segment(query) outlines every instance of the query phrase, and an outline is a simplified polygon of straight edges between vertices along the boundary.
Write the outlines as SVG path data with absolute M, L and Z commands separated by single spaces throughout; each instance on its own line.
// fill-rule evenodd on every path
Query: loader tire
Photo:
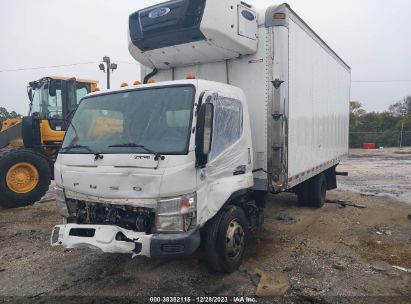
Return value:
M 0 151 L 0 205 L 4 208 L 17 208 L 31 205 L 42 198 L 48 190 L 51 179 L 51 172 L 49 163 L 46 157 L 36 151 L 28 149 L 14 148 L 7 148 Z
M 228 206 L 222 210 L 206 225 L 205 242 L 205 246 L 207 262 L 210 269 L 217 272 L 232 273 L 238 269 L 242 262 L 247 245 L 250 232 L 248 222 L 245 214 L 243 210 L 236 206 Z

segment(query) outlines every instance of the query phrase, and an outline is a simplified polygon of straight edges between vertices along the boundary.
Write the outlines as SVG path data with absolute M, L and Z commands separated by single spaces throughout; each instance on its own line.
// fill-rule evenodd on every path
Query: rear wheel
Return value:
M 236 271 L 241 264 L 247 244 L 249 236 L 249 225 L 247 219 L 243 210 L 236 206 L 230 206 L 224 209 L 209 222 L 206 229 L 205 245 L 207 260 L 209 267 L 215 271 L 229 273 Z
M 51 179 L 51 173 L 49 164 L 45 157 L 34 151 L 26 149 L 5 149 L 0 152 L 0 206 L 7 208 L 16 208 L 30 205 L 39 200 L 45 195 L 49 187 Z
M 309 204 L 310 196 L 310 192 L 309 192 L 311 184 L 311 180 L 309 180 L 304 182 L 298 186 L 296 191 L 300 205 L 304 206 L 308 206 Z
M 317 208 L 322 208 L 326 202 L 327 181 L 326 177 L 324 173 L 323 173 L 313 178 L 311 184 L 309 205 L 312 207 Z
M 300 185 L 297 190 L 298 200 L 301 205 L 306 206 L 317 208 L 322 208 L 326 202 L 327 180 L 325 174 L 321 173 Z

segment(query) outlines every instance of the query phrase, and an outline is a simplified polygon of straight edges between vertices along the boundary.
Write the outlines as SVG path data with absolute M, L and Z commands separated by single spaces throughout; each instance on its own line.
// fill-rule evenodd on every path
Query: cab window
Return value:
M 242 134 L 243 126 L 242 105 L 239 100 L 218 96 L 213 98 L 214 112 L 214 122 L 211 151 L 209 157 L 210 161 L 218 156 L 239 140 Z

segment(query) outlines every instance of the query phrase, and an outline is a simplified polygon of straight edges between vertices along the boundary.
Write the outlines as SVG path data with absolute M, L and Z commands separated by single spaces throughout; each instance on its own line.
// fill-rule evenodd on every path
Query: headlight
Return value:
M 66 218 L 70 217 L 69 216 L 68 208 L 67 208 L 65 196 L 64 189 L 58 186 L 55 186 L 54 189 L 55 198 L 56 200 L 60 215 Z
M 168 199 L 161 200 L 158 202 L 156 216 L 156 230 L 160 232 L 183 232 L 188 230 L 190 226 L 194 223 L 196 208 L 196 192 L 191 194 L 182 196 Z
M 184 220 L 182 215 L 179 215 L 175 216 L 157 216 L 156 219 L 156 231 L 159 232 L 184 232 L 185 230 L 184 224 Z

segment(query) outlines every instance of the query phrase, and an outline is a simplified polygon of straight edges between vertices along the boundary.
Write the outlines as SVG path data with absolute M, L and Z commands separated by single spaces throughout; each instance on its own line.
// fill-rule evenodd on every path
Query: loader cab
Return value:
M 70 119 L 76 108 L 80 100 L 95 89 L 96 85 L 91 82 L 86 82 L 78 81 L 74 78 L 71 79 L 47 77 L 30 83 L 28 89 L 28 94 L 30 101 L 30 111 L 29 116 L 38 119 L 48 121 L 51 129 L 55 131 L 63 131 L 67 128 L 65 121 Z

